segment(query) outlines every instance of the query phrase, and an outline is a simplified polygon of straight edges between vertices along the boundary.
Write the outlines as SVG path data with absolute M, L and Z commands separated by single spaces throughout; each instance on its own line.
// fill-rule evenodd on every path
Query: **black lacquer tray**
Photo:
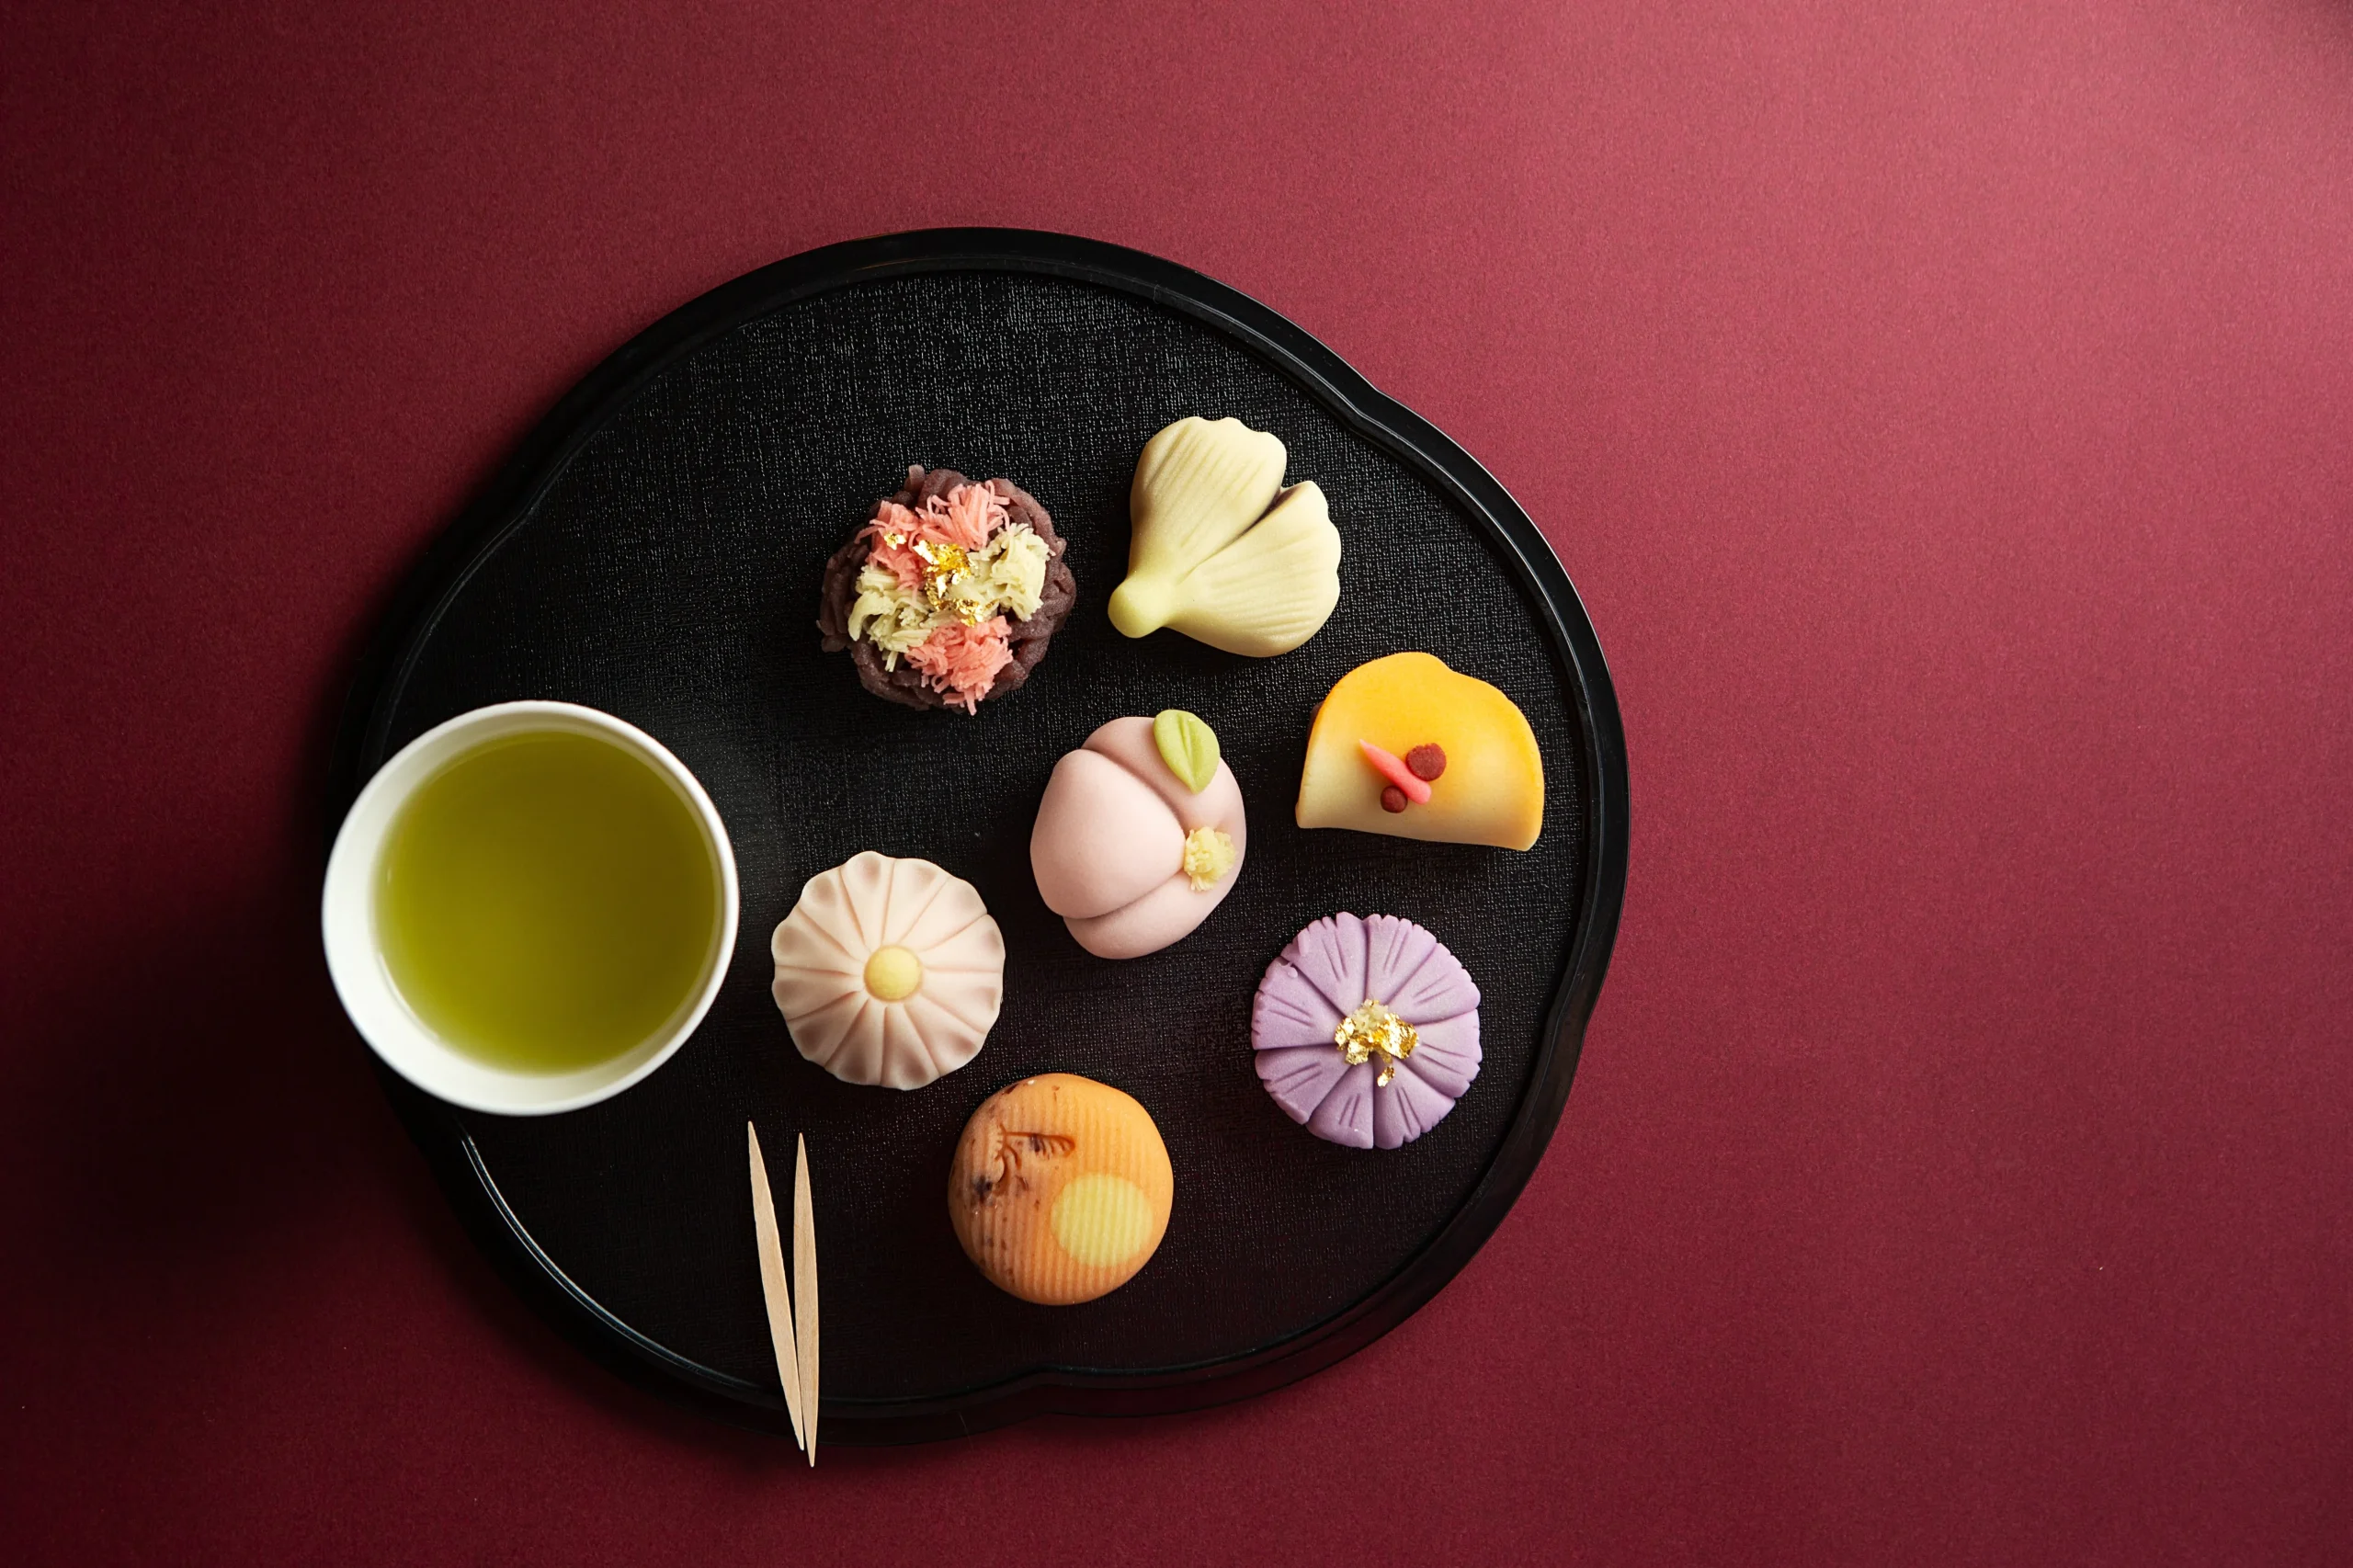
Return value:
M 824 1257 L 825 1438 L 888 1443 L 958 1435 L 1041 1413 L 1143 1414 L 1204 1406 L 1278 1387 L 1366 1346 L 1432 1297 L 1494 1231 L 1534 1169 L 1562 1110 L 1616 928 L 1628 848 L 1624 740 L 1598 644 L 1570 583 L 1529 517 L 1469 456 L 1279 315 L 1191 271 L 1113 245 L 1021 231 L 942 230 L 839 244 L 757 270 L 676 311 L 620 350 L 567 395 L 411 577 L 358 676 L 336 748 L 330 821 L 393 750 L 445 717 L 498 699 L 559 698 L 603 708 L 653 733 L 699 776 L 725 817 L 742 870 L 742 933 L 723 994 L 698 1033 L 650 1080 L 594 1109 L 517 1119 L 451 1109 L 384 1074 L 388 1092 L 469 1230 L 540 1313 L 613 1369 L 727 1420 L 783 1430 L 754 1252 L 741 1124 L 756 1119 L 771 1151 L 809 1139 Z M 1080 602 L 1027 687 L 970 716 L 891 708 L 860 690 L 847 655 L 822 655 L 813 623 L 823 562 L 913 461 L 1014 478 L 1051 510 L 1080 583 Z M 843 1085 L 799 1058 L 768 997 L 767 938 L 807 878 L 865 848 L 934 859 L 976 883 L 1007 936 L 1006 1004 L 984 1051 L 964 1070 L 914 1094 Z M 1451 1117 L 1400 1152 L 1344 1151 L 1290 1123 L 1255 1080 L 1246 1022 L 1258 975 L 1302 925 L 1338 910 L 1407 915 L 1438 933 L 1483 987 L 1483 1071 Z M 1165 631 L 1131 642 L 1110 629 L 1103 606 L 1125 568 L 1128 483 L 1142 442 L 1174 418 L 1233 415 L 1288 443 L 1291 478 L 1319 481 L 1346 541 L 1339 609 L 1307 646 L 1269 661 L 1229 656 Z M 1243 881 L 1207 925 L 1169 950 L 1120 964 L 1085 954 L 1039 901 L 1026 864 L 1031 816 L 1052 763 L 1106 719 L 1175 706 L 1210 721 L 1245 790 L 1252 828 Z M 946 1169 L 971 1109 L 1003 1084 L 1051 1069 L 1093 1075 L 1135 1094 L 1162 1127 L 1178 1179 L 1166 1242 L 1132 1283 L 1093 1304 L 1040 1309 L 997 1292 L 962 1257 L 947 1221 Z M 1422 648 L 1512 695 L 1539 733 L 1548 782 L 1544 836 L 1528 854 L 1295 828 L 1290 811 L 1312 713 L 1335 679 L 1362 660 Z

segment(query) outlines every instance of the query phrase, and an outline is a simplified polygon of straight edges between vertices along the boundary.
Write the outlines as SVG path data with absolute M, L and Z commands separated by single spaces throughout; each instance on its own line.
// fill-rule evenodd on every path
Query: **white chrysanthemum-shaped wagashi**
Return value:
M 1129 575 L 1112 594 L 1108 611 L 1124 635 L 1140 638 L 1165 625 L 1222 651 L 1265 657 L 1298 647 L 1319 631 L 1337 603 L 1341 541 L 1320 488 L 1311 481 L 1282 488 L 1287 452 L 1280 439 L 1229 418 L 1212 422 L 1191 416 L 1164 428 L 1145 445 L 1131 486 L 1131 537 Z
M 811 880 L 772 937 L 773 996 L 802 1056 L 846 1082 L 912 1090 L 962 1066 L 979 1051 L 1000 1010 L 1006 948 L 999 929 L 974 887 L 929 861 L 865 852 Z

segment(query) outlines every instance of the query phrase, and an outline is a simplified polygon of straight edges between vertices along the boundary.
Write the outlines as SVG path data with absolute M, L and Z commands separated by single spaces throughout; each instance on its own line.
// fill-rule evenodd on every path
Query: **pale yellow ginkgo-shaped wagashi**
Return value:
M 802 1056 L 846 1082 L 905 1089 L 919 1088 L 964 1065 L 978 1052 L 996 1017 L 1002 1001 L 1005 947 L 998 926 L 972 885 L 926 860 L 864 852 L 808 881 L 790 915 L 775 929 L 771 949 L 776 970 L 771 993 Z
M 1134 639 L 1165 626 L 1225 652 L 1264 657 L 1295 649 L 1318 631 L 1337 605 L 1341 541 L 1321 489 L 1313 481 L 1283 487 L 1287 451 L 1279 438 L 1229 417 L 1215 422 L 1189 416 L 1161 430 L 1145 445 L 1131 487 L 1131 531 L 1129 574 L 1111 596 L 1108 611 L 1117 630 Z

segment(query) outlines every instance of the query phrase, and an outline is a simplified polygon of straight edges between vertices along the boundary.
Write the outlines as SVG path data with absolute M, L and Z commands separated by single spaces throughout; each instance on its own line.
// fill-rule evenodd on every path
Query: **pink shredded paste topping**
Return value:
M 889 501 L 881 502 L 876 517 L 859 531 L 870 543 L 869 559 L 884 566 L 904 587 L 916 588 L 924 584 L 926 563 L 915 546 L 953 544 L 966 551 L 977 551 L 1009 520 L 1005 502 L 988 484 L 965 483 L 927 500 L 920 510 Z M 973 626 L 953 623 L 938 627 L 904 656 L 940 692 L 970 714 L 991 689 L 998 674 L 1012 661 L 1008 622 L 1002 614 Z
M 904 655 L 913 665 L 924 673 L 933 686 L 970 713 L 993 687 L 995 677 L 1012 659 L 1008 622 L 1001 614 L 972 627 L 954 622 L 938 629 Z
M 979 549 L 1009 518 L 1005 504 L 988 485 L 969 483 L 954 487 L 945 497 L 932 496 L 919 511 L 886 500 L 881 504 L 876 518 L 860 529 L 860 536 L 870 541 L 870 559 L 885 566 L 904 587 L 921 586 L 926 564 L 915 548 L 917 543 L 953 544 L 968 551 Z

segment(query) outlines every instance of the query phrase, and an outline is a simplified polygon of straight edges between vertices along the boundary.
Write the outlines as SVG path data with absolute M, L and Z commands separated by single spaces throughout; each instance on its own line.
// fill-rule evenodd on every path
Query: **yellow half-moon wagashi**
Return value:
M 1370 661 L 1340 678 L 1320 706 L 1310 736 L 1295 813 L 1302 828 L 1344 828 L 1427 841 L 1478 844 L 1525 851 L 1541 832 L 1544 798 L 1543 767 L 1532 730 L 1520 710 L 1495 686 L 1453 671 L 1430 653 L 1410 651 Z

